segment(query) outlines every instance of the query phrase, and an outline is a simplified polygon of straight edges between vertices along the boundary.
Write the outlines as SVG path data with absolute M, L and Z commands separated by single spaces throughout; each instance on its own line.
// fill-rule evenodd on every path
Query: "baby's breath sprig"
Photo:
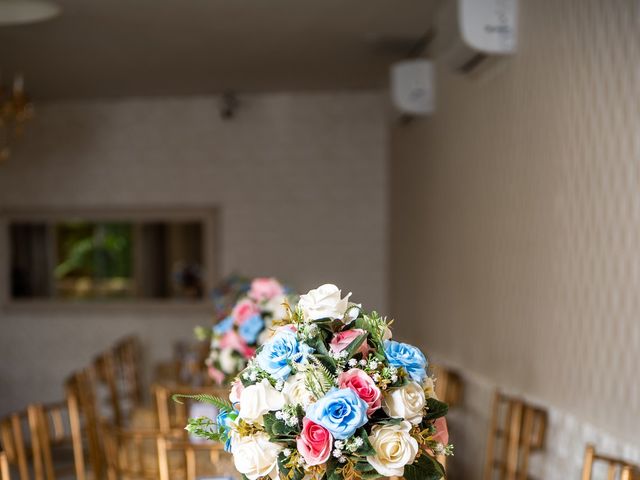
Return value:
M 342 373 L 346 368 L 348 363 L 347 359 L 349 355 L 347 350 L 343 350 L 339 352 L 330 351 L 330 356 L 334 359 L 336 366 L 336 375 Z M 351 359 L 354 360 L 356 359 Z
M 436 455 L 453 456 L 454 454 L 454 446 L 451 444 L 446 445 L 440 442 L 431 442 L 432 444 L 431 449 Z
M 314 323 L 301 323 L 298 328 L 298 336 L 304 341 L 308 341 L 312 340 L 316 338 L 320 332 L 318 325 Z
M 245 381 L 249 381 L 255 383 L 259 383 L 262 379 L 267 379 L 273 384 L 275 383 L 269 374 L 265 371 L 260 368 L 254 358 L 248 362 L 247 366 L 240 375 Z
M 381 390 L 385 390 L 398 382 L 402 376 L 402 372 L 395 367 L 387 365 L 382 361 L 370 355 L 368 359 L 363 359 L 356 363 L 350 361 L 348 365 L 354 367 L 358 366 L 366 372 L 370 376 Z
M 358 436 L 353 436 L 343 442 L 343 449 L 352 454 L 353 454 L 364 444 L 364 440 Z
M 446 445 L 432 439 L 436 432 L 435 428 L 432 425 L 426 428 L 422 428 L 419 426 L 415 426 L 411 431 L 411 436 L 416 439 L 420 447 L 419 452 L 423 452 L 430 451 L 437 455 L 453 456 L 453 444 Z
M 280 420 L 284 421 L 287 426 L 294 427 L 299 426 L 300 418 L 299 420 L 297 406 L 292 404 L 288 404 L 283 407 L 283 409 L 275 412 L 275 417 Z

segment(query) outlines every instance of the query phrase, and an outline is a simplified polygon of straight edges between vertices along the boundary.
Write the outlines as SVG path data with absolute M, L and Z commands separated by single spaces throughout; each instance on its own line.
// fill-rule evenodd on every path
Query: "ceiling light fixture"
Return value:
M 0 0 L 0 26 L 8 26 L 29 24 L 49 20 L 59 15 L 61 11 L 61 7 L 54 3 L 48 0 Z

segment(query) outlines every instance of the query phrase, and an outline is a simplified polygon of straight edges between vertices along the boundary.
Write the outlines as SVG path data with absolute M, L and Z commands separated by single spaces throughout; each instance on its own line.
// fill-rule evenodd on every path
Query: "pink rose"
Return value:
M 362 329 L 351 329 L 335 334 L 330 343 L 330 350 L 334 353 L 339 353 L 345 349 L 359 336 L 367 332 Z M 366 338 L 356 353 L 362 353 L 364 359 L 368 356 L 369 348 Z
M 239 403 L 242 392 L 244 390 L 244 386 L 240 380 L 235 380 L 232 384 L 230 393 L 229 398 L 232 404 L 239 410 L 240 408 Z
M 252 300 L 248 299 L 243 299 L 236 304 L 233 309 L 231 315 L 233 316 L 235 324 L 241 325 L 249 318 L 256 314 L 260 314 L 260 311 L 258 307 Z
M 348 388 L 354 390 L 357 395 L 368 404 L 367 416 L 371 414 L 381 407 L 381 392 L 371 377 L 361 369 L 352 369 L 342 373 L 338 377 L 338 384 L 341 389 Z
M 238 333 L 233 330 L 230 330 L 220 339 L 219 344 L 219 349 L 232 348 L 238 352 L 246 358 L 251 358 L 255 353 L 255 349 L 248 346 L 246 342 Z
M 327 429 L 305 417 L 303 420 L 303 428 L 299 437 L 297 437 L 297 448 L 309 467 L 325 463 L 329 458 L 331 454 L 333 440 L 332 436 Z
M 208 366 L 208 373 L 210 377 L 217 385 L 221 385 L 223 383 L 224 379 L 224 373 L 212 366 Z
M 434 441 L 439 442 L 445 445 L 447 445 L 449 441 L 449 437 L 447 423 L 445 417 L 441 417 L 435 420 L 434 425 L 436 429 L 436 434 L 432 438 Z
M 280 283 L 274 278 L 257 278 L 252 281 L 251 288 L 248 295 L 252 299 L 257 302 L 267 301 L 275 297 L 284 295 L 284 289 Z

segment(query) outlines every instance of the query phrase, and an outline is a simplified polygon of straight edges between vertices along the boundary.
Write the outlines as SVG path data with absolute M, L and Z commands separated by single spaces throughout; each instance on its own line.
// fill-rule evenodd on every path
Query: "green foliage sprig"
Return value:
M 200 403 L 205 403 L 213 405 L 219 409 L 228 412 L 234 411 L 233 405 L 227 400 L 222 399 L 218 397 L 208 394 L 175 394 L 171 396 L 174 402 L 182 404 L 183 402 L 179 399 L 191 399 L 196 401 Z

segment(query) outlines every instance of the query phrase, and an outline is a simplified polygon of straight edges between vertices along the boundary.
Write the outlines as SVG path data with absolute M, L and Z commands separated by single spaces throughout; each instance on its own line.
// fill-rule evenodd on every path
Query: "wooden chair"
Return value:
M 0 480 L 11 480 L 9 466 L 6 453 L 2 451 L 0 451 Z
M 31 432 L 35 425 L 35 419 L 30 415 L 27 409 L 19 412 L 15 412 L 0 420 L 0 437 L 4 451 L 7 465 L 14 467 L 17 471 L 19 480 L 31 480 L 32 473 L 37 478 L 42 478 L 43 474 L 41 468 L 41 464 L 37 464 L 33 462 L 34 457 L 39 457 L 38 452 L 33 450 L 34 446 L 31 437 Z
M 105 403 L 109 410 L 108 414 L 100 416 L 110 417 L 109 420 L 119 426 L 125 425 L 125 415 L 122 406 L 120 393 L 117 380 L 116 359 L 115 353 L 112 349 L 102 353 L 95 358 L 93 364 L 93 377 L 96 381 L 96 386 L 95 390 L 102 390 L 107 394 L 105 399 L 100 394 L 101 392 L 96 391 L 96 406 L 99 413 Z
M 139 338 L 136 336 L 129 336 L 120 340 L 114 347 L 114 352 L 118 382 L 121 389 L 121 394 L 132 407 L 136 407 L 141 405 L 143 401 L 143 387 L 141 379 L 141 368 L 142 364 L 141 345 Z
M 547 416 L 546 411 L 527 404 L 523 400 L 496 392 L 494 400 L 493 410 L 487 445 L 486 459 L 483 480 L 494 480 L 496 472 L 498 480 L 528 480 L 529 458 L 531 451 L 543 449 L 547 422 Z M 502 448 L 496 448 L 498 443 Z M 499 449 L 499 454 L 496 458 L 496 453 Z
M 632 480 L 640 478 L 637 467 L 621 459 L 616 458 L 596 453 L 595 447 L 590 444 L 586 446 L 583 467 L 582 480 L 591 480 L 595 462 L 607 464 L 607 480 L 615 480 L 617 477 L 620 480 Z
M 186 439 L 188 435 L 184 429 L 189 418 L 190 407 L 195 402 L 188 399 L 184 399 L 179 403 L 172 400 L 173 394 L 184 394 L 188 395 L 201 394 L 208 394 L 227 399 L 230 391 L 227 387 L 171 387 L 157 384 L 152 387 L 157 415 L 157 426 L 162 433 L 169 433 L 175 431 L 181 432 Z
M 68 415 L 74 455 L 75 472 L 77 480 L 87 480 L 87 468 L 95 480 L 102 477 L 104 470 L 104 457 L 100 441 L 99 428 L 99 417 L 96 407 L 96 402 L 94 388 L 90 370 L 85 370 L 74 373 L 67 381 L 65 387 Z
M 213 443 L 196 444 L 180 439 L 173 439 L 160 434 L 157 438 L 157 445 L 160 480 L 174 480 L 178 478 L 186 480 L 193 480 L 215 476 L 231 476 L 232 472 L 237 476 L 231 460 L 232 456 L 224 451 L 222 445 Z M 176 455 L 173 459 L 170 454 Z
M 159 432 L 155 430 L 138 430 L 124 429 L 114 425 L 104 423 L 101 429 L 103 436 L 108 480 L 140 480 L 144 479 L 157 480 L 159 473 L 157 458 L 156 439 Z
M 454 370 L 438 365 L 432 365 L 431 370 L 436 378 L 435 391 L 438 398 L 442 401 L 448 404 L 450 409 L 457 407 L 462 403 L 463 389 L 463 383 L 461 375 Z
M 34 457 L 34 463 L 39 466 L 35 470 L 43 472 L 45 480 L 55 480 L 59 477 L 67 477 L 77 472 L 78 468 L 77 464 L 80 459 L 76 460 L 76 446 L 74 442 L 72 426 L 67 402 L 58 402 L 44 405 L 40 404 L 30 405 L 28 409 L 29 418 L 32 419 L 31 426 L 31 436 L 34 447 L 39 456 Z

